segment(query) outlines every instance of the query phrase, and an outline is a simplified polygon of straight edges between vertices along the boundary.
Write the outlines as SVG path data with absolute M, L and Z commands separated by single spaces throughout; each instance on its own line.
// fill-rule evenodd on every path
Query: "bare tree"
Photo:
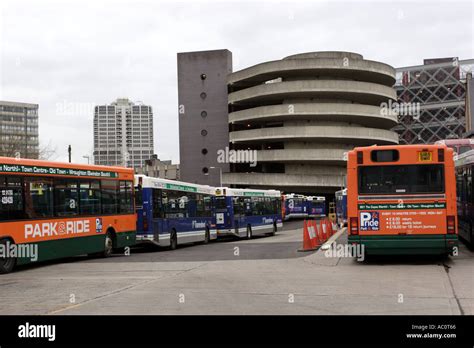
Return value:
M 51 141 L 50 139 L 46 145 L 42 144 L 40 144 L 39 149 L 39 153 L 38 158 L 42 160 L 55 160 L 57 157 L 57 147 L 52 145 Z
M 40 144 L 38 152 L 26 152 L 24 139 L 18 139 L 12 140 L 7 143 L 0 143 L 0 156 L 7 157 L 22 158 L 26 158 L 46 160 L 54 160 L 57 156 L 57 152 L 56 147 L 52 145 L 51 140 L 46 144 Z

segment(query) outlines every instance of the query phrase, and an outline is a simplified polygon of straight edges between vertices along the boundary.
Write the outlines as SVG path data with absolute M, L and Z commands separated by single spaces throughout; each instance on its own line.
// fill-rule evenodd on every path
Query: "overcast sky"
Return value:
M 154 106 L 155 151 L 161 159 L 179 160 L 176 53 L 180 52 L 226 48 L 233 52 L 233 65 L 234 71 L 268 60 L 277 60 L 289 55 L 303 52 L 327 50 L 354 51 L 368 59 L 381 61 L 396 67 L 422 64 L 423 58 L 456 56 L 462 59 L 474 58 L 473 1 L 408 1 L 294 1 L 288 2 L 266 1 L 113 1 L 101 0 L 85 1 L 42 1 L 0 0 L 0 100 L 39 103 L 40 143 L 44 146 L 50 142 L 57 150 L 56 160 L 67 160 L 67 145 L 72 144 L 74 162 L 87 162 L 82 156 L 91 155 L 93 147 L 92 105 L 112 103 L 117 97 L 126 97 Z

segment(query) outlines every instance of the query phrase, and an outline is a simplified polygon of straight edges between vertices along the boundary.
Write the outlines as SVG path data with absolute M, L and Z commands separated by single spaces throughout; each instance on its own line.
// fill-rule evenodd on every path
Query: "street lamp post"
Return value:
M 86 155 L 82 156 L 82 157 L 87 159 L 87 164 L 90 164 L 90 156 Z

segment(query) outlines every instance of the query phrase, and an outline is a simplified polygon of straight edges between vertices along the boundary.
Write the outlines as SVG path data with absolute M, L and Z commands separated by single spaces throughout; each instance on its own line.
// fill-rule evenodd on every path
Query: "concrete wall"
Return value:
M 387 64 L 366 60 L 360 54 L 348 52 L 310 52 L 287 57 L 281 60 L 263 63 L 232 73 L 228 79 L 231 132 L 228 137 L 233 147 L 241 149 L 250 148 L 257 149 L 257 166 L 236 165 L 231 168 L 232 173 L 223 175 L 223 184 L 240 187 L 275 188 L 286 192 L 331 194 L 344 185 L 346 169 L 345 153 L 355 146 L 398 144 L 398 134 L 390 130 L 397 122 L 397 115 L 390 112 L 384 104 L 398 99 L 393 86 L 395 79 L 395 69 Z
M 178 53 L 178 99 L 180 111 L 179 115 L 180 153 L 180 176 L 182 181 L 192 182 L 201 184 L 220 185 L 219 170 L 209 167 L 220 167 L 224 173 L 229 170 L 229 165 L 224 163 L 217 163 L 217 151 L 229 145 L 228 127 L 227 84 L 227 77 L 232 71 L 232 53 L 227 50 L 207 51 Z M 201 116 L 201 112 L 207 112 L 206 118 Z M 207 149 L 207 154 L 202 153 L 203 149 Z M 202 135 L 201 131 L 206 131 L 207 135 Z M 206 75 L 205 79 L 201 78 L 202 73 Z M 202 93 L 206 93 L 206 97 L 201 97 Z M 207 167 L 208 176 L 205 172 Z

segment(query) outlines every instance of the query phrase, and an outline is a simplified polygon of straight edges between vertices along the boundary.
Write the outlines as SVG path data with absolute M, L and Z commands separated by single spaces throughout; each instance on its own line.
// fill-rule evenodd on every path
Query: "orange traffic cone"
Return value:
M 316 220 L 312 220 L 311 222 L 313 227 L 313 229 L 315 233 L 315 240 L 316 246 L 318 246 L 322 245 L 322 241 L 320 233 L 320 228 L 319 230 L 317 222 Z
M 298 250 L 299 251 L 311 251 L 316 250 L 315 237 L 314 227 L 309 223 L 305 220 L 304 219 L 303 234 L 303 248 Z

